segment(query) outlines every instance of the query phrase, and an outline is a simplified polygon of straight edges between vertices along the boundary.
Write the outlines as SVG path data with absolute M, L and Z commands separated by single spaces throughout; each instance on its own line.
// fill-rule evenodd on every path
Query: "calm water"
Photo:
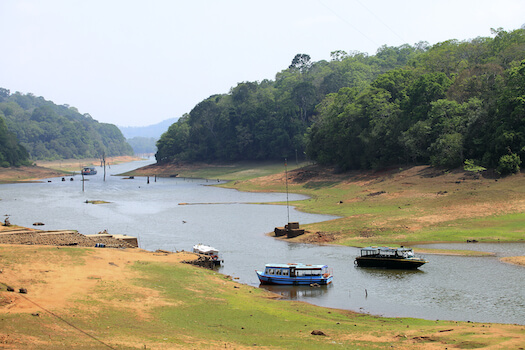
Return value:
M 432 255 L 423 256 L 430 262 L 416 271 L 406 271 L 354 268 L 353 260 L 359 253 L 357 248 L 297 244 L 279 241 L 264 234 L 288 222 L 287 207 L 255 203 L 286 201 L 286 194 L 247 193 L 207 186 L 217 183 L 217 179 L 212 181 L 174 178 L 150 179 L 149 185 L 145 178 L 126 179 L 111 175 L 149 164 L 150 160 L 113 166 L 108 169 L 105 183 L 101 167 L 97 175 L 86 177 L 84 193 L 79 175 L 62 183 L 60 178 L 33 184 L 0 185 L 0 215 L 9 214 L 11 223 L 29 227 L 35 222 L 45 222 L 44 229 L 75 229 L 84 234 L 92 234 L 105 230 L 114 234 L 126 234 L 138 237 L 140 247 L 145 249 L 188 250 L 196 243 L 205 243 L 220 249 L 225 264 L 218 270 L 245 284 L 259 286 L 255 271 L 270 262 L 326 263 L 334 270 L 334 283 L 327 287 L 318 288 L 302 287 L 265 287 L 287 298 L 306 301 L 318 305 L 352 310 L 386 316 L 525 324 L 525 268 L 501 263 L 498 257 L 525 255 L 525 244 L 465 244 L 457 249 L 475 249 L 497 253 L 495 257 L 459 257 Z M 303 224 L 333 219 L 328 216 L 301 213 L 290 208 L 290 220 Z M 104 200 L 111 203 L 97 205 L 85 204 L 86 200 Z M 290 201 L 304 198 L 290 193 Z M 448 248 L 454 245 L 434 246 Z

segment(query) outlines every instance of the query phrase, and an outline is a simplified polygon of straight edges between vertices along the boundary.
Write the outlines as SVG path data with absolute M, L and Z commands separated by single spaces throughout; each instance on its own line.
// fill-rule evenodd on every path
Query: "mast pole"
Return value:
M 288 190 L 288 183 L 287 166 L 287 160 L 285 157 L 285 170 L 286 188 L 286 194 L 287 206 L 288 224 L 290 221 L 289 205 Z

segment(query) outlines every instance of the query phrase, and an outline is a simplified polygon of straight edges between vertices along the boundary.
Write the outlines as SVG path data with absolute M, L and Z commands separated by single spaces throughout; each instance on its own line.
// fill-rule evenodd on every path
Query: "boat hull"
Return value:
M 355 260 L 356 265 L 360 267 L 378 267 L 382 268 L 403 269 L 415 269 L 421 266 L 427 262 L 426 260 L 420 259 L 385 258 L 371 257 L 357 257 Z
M 275 276 L 276 275 L 269 276 L 260 271 L 256 271 L 261 284 L 278 285 L 313 285 L 311 284 L 326 285 L 332 283 L 333 277 L 332 275 L 325 277 L 315 277 L 305 276 L 297 277 Z

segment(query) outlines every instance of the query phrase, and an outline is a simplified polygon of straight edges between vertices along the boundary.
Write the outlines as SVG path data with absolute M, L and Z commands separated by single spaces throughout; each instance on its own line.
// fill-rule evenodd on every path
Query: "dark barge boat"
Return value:
M 355 264 L 360 267 L 375 267 L 399 269 L 416 269 L 429 261 L 422 258 L 415 257 L 412 249 L 403 247 L 398 248 L 384 247 L 367 247 L 361 249 L 361 255 L 355 258 Z

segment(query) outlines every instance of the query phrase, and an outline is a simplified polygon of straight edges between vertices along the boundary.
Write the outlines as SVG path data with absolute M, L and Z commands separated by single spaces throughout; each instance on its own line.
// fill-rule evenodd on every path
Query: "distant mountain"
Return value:
M 132 147 L 135 154 L 136 155 L 155 154 L 157 150 L 156 143 L 158 138 L 148 137 L 134 137 L 127 140 L 128 144 Z
M 155 138 L 157 141 L 163 133 L 167 131 L 169 127 L 179 119 L 177 118 L 171 118 L 161 122 L 157 124 L 141 127 L 130 127 L 118 126 L 125 138 L 129 139 L 137 137 L 151 138 Z

